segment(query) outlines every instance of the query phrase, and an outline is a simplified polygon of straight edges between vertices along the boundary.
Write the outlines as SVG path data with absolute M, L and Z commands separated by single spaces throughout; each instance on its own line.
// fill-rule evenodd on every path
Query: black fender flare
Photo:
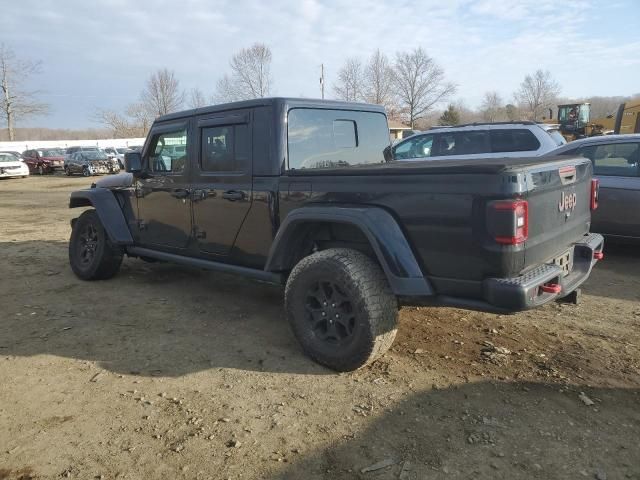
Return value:
M 73 208 L 89 206 L 93 206 L 97 213 L 100 220 L 108 235 L 112 243 L 119 245 L 129 245 L 133 244 L 133 238 L 129 229 L 123 212 L 116 198 L 111 190 L 104 188 L 91 188 L 91 189 L 75 191 L 71 193 L 69 204 L 69 208 Z
M 376 207 L 307 206 L 299 208 L 289 213 L 281 224 L 270 250 L 265 270 L 274 272 L 283 270 L 286 266 L 287 254 L 298 239 L 294 238 L 298 225 L 310 223 L 345 223 L 357 227 L 367 238 L 386 276 L 393 292 L 400 296 L 425 296 L 434 295 L 435 291 L 425 277 L 405 236 L 394 217 L 384 209 Z

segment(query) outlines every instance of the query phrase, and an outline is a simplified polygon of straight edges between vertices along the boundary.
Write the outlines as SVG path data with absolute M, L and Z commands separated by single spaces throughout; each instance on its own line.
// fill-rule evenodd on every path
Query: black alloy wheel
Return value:
M 339 285 L 331 281 L 318 281 L 310 286 L 306 296 L 305 305 L 308 315 L 307 319 L 310 323 L 310 327 L 317 339 L 332 345 L 338 346 L 347 344 L 353 339 L 357 324 L 352 302 L 342 290 Z

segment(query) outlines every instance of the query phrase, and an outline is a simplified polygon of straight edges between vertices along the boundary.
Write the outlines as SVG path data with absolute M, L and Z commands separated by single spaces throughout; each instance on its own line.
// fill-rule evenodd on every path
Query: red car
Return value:
M 52 173 L 56 170 L 62 170 L 64 166 L 64 154 L 61 150 L 53 148 L 48 149 L 41 149 L 27 150 L 22 154 L 23 160 L 28 166 L 31 173 L 45 174 L 46 173 Z

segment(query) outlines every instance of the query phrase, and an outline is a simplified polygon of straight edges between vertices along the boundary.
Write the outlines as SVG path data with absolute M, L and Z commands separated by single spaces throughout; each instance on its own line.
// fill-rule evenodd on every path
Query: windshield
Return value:
M 549 129 L 551 130 L 547 130 L 547 132 L 553 140 L 558 147 L 567 143 L 566 140 L 559 131 L 560 130 L 554 129 Z
M 19 158 L 12 154 L 6 153 L 0 153 L 0 162 L 14 162 L 19 160 Z
M 107 155 L 103 152 L 99 151 L 90 151 L 88 152 L 83 152 L 82 156 L 83 156 L 84 159 L 91 160 L 105 160 L 107 159 Z

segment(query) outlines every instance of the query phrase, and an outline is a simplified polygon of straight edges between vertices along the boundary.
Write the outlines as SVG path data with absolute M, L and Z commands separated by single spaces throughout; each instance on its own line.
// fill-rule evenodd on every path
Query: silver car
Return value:
M 572 142 L 549 153 L 548 156 L 565 155 L 580 155 L 591 160 L 594 167 L 594 176 L 600 180 L 599 205 L 592 215 L 592 231 L 605 234 L 611 237 L 622 239 L 640 239 L 640 180 L 640 134 L 630 134 L 628 135 L 610 135 L 587 138 Z
M 429 130 L 415 134 L 397 143 L 385 152 L 385 159 L 399 161 L 452 159 L 457 157 L 472 158 L 513 157 L 530 157 L 542 155 L 566 143 L 556 126 L 529 122 L 504 122 L 502 123 L 478 123 L 448 127 L 434 127 Z

